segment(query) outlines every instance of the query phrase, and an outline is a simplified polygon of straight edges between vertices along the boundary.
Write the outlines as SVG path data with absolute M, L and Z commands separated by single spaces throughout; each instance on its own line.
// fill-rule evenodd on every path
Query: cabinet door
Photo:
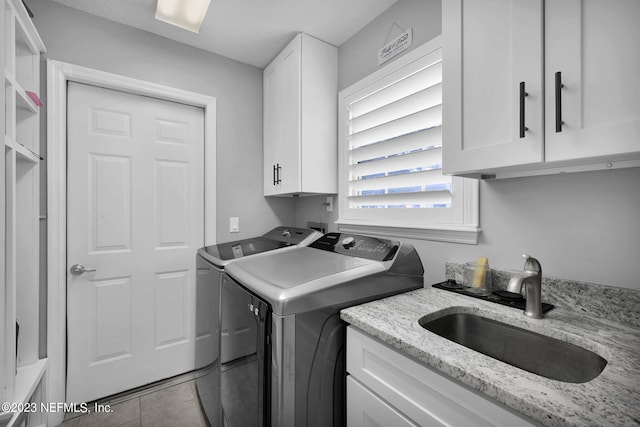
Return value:
M 541 162 L 543 158 L 543 63 L 543 13 L 542 0 L 447 0 L 442 3 L 443 30 L 443 172 L 448 173 L 468 173 L 495 168 Z M 521 82 L 528 96 L 520 96 Z
M 282 80 L 280 84 L 281 102 L 279 108 L 283 117 L 283 136 L 281 150 L 279 155 L 281 167 L 279 176 L 282 193 L 293 193 L 301 191 L 300 180 L 301 108 L 301 36 L 298 36 L 286 49 L 279 67 Z
M 566 160 L 602 156 L 608 157 L 626 153 L 640 153 L 640 56 L 640 2 L 636 0 L 554 0 L 546 3 L 545 17 L 546 93 L 546 161 Z M 556 98 L 556 73 L 560 73 L 562 86 Z
M 479 392 L 462 385 L 455 380 L 432 368 L 414 361 L 402 353 L 350 326 L 347 329 L 347 371 L 356 381 L 407 419 L 421 426 L 472 426 L 476 427 L 503 426 L 513 426 L 530 427 L 537 424 L 528 418 L 504 406 Z M 376 415 L 369 403 L 359 406 L 357 396 L 351 396 L 347 388 L 347 411 L 348 421 L 354 418 L 368 420 L 367 414 Z M 381 425 L 405 425 L 399 422 Z M 351 404 L 355 404 L 355 410 L 351 409 Z M 388 412 L 386 407 L 380 412 Z
M 264 115 L 263 168 L 263 190 L 265 196 L 278 194 L 280 190 L 280 186 L 277 182 L 277 173 L 278 159 L 282 144 L 283 124 L 281 111 L 278 106 L 280 96 L 278 90 L 279 70 L 275 65 L 264 70 L 263 84 L 264 98 L 263 105 Z
M 347 376 L 347 427 L 370 427 L 379 426 L 416 427 L 417 425 L 401 414 L 386 402 L 351 377 L 353 376 Z
M 301 37 L 296 37 L 281 53 L 264 72 L 264 195 L 273 195 L 300 192 L 300 107 L 301 99 L 300 92 L 301 70 L 300 66 L 301 52 Z M 274 178 L 274 165 L 276 169 Z

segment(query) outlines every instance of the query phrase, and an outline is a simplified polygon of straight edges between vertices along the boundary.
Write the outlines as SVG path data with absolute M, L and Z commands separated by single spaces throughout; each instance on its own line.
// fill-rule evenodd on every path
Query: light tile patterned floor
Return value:
M 197 398 L 197 394 L 194 381 L 188 381 L 159 390 L 140 395 L 120 403 L 114 404 L 111 408 L 113 412 L 109 413 L 100 412 L 92 413 L 67 419 L 59 427 L 193 427 L 206 427 L 207 423 L 204 419 Z

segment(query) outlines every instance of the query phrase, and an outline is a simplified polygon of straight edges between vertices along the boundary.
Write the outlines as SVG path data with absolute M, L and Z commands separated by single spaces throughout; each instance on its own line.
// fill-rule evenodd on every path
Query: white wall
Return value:
M 441 34 L 441 0 L 400 0 L 392 6 L 385 12 L 353 36 L 339 47 L 339 90 L 344 89 L 380 68 L 377 61 L 377 53 L 386 43 L 403 32 L 397 27 L 407 30 L 413 27 L 413 43 L 411 47 L 393 59 L 395 60 L 428 41 Z
M 640 168 L 480 182 L 480 219 L 482 231 L 478 245 L 465 245 L 417 240 L 409 241 L 418 249 L 426 271 L 424 284 L 429 285 L 444 279 L 444 262 L 449 261 L 468 262 L 479 256 L 487 256 L 494 267 L 521 269 L 523 264 L 520 254 L 527 253 L 541 260 L 544 275 L 631 288 L 640 289 Z M 440 34 L 440 1 L 401 0 L 386 12 L 345 43 L 339 49 L 339 62 L 340 89 L 345 88 L 377 69 L 376 54 L 394 21 L 403 28 L 414 26 L 415 46 Z M 302 227 L 309 221 L 333 222 L 337 219 L 337 207 L 333 214 L 327 213 L 322 205 L 323 196 L 298 200 L 296 222 Z M 329 229 L 333 231 L 337 228 L 332 224 Z
M 294 202 L 290 199 L 265 199 L 262 195 L 262 70 L 221 56 L 188 46 L 139 30 L 84 13 L 49 0 L 29 0 L 28 4 L 34 13 L 34 22 L 48 50 L 48 58 L 127 76 L 216 97 L 217 107 L 217 238 L 220 242 L 253 236 L 282 223 L 289 224 L 294 223 Z M 229 216 L 240 216 L 240 233 L 229 234 Z
M 280 223 L 294 223 L 305 227 L 308 221 L 331 222 L 337 220 L 336 213 L 327 213 L 323 205 L 324 197 L 298 199 L 264 198 L 262 194 L 262 73 L 259 69 L 71 9 L 48 0 L 30 0 L 29 5 L 36 15 L 34 21 L 47 46 L 49 58 L 125 75 L 217 97 L 218 101 L 218 215 L 217 228 L 219 241 L 252 236 Z M 481 235 L 479 244 L 473 246 L 423 241 L 411 241 L 419 249 L 426 271 L 426 284 L 444 279 L 444 261 L 470 261 L 480 255 L 488 256 L 495 267 L 521 268 L 520 254 L 528 253 L 540 259 L 546 275 L 640 289 L 638 262 L 640 251 L 640 168 L 487 182 L 481 182 Z M 394 22 L 404 28 L 413 27 L 414 47 L 440 34 L 440 0 L 401 0 L 339 48 L 339 86 L 343 89 L 378 69 L 376 55 Z M 241 216 L 241 234 L 228 234 L 228 216 Z
M 520 254 L 528 253 L 541 261 L 544 275 L 631 288 L 640 289 L 640 277 L 637 272 L 640 255 L 640 168 L 621 170 L 590 172 L 483 182 L 480 187 L 480 217 L 482 231 L 479 244 L 474 246 L 427 242 L 413 242 L 418 249 L 428 271 L 427 278 L 439 279 L 443 277 L 441 263 L 447 260 L 463 262 L 473 260 L 478 256 L 488 256 L 492 265 L 504 268 L 521 269 L 523 264 Z

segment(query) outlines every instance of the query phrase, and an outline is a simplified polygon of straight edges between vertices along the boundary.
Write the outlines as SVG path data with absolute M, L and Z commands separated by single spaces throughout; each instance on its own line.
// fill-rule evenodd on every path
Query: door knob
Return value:
M 96 271 L 96 268 L 88 267 L 83 266 L 85 265 L 79 264 L 75 264 L 70 267 L 70 273 L 75 275 L 79 275 L 84 273 L 87 272 L 92 272 Z

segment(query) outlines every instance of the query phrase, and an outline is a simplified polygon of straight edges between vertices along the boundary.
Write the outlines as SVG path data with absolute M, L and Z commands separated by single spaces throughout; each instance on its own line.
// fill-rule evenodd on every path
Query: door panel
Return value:
M 292 47 L 290 53 L 286 55 L 279 66 L 281 79 L 279 83 L 281 94 L 281 110 L 283 126 L 283 136 L 279 150 L 282 168 L 280 172 L 281 186 L 281 193 L 292 193 L 300 190 L 300 175 L 299 171 L 300 159 L 300 140 L 301 136 L 300 119 L 301 86 L 293 82 L 301 82 L 301 59 L 300 40 Z
M 131 166 L 129 158 L 89 154 L 89 162 L 90 220 L 89 224 L 91 247 L 93 253 L 108 251 L 129 251 L 131 243 Z
M 443 138 L 443 173 L 470 173 L 494 168 L 537 163 L 543 161 L 543 4 L 541 0 L 448 0 L 443 3 Z M 520 90 L 521 82 L 525 85 L 522 97 Z M 521 110 L 524 117 L 520 119 Z
M 291 42 L 265 71 L 264 76 L 264 139 L 265 143 L 264 152 L 264 195 L 272 195 L 292 193 L 300 190 L 300 119 L 299 115 L 301 99 L 301 85 L 294 83 L 300 81 L 301 65 L 300 39 L 296 38 Z M 279 168 L 274 172 L 274 166 Z M 278 183 L 273 182 L 280 179 Z
M 175 345 L 189 341 L 188 330 L 188 321 L 187 317 L 191 311 L 188 309 L 187 302 L 189 283 L 188 271 L 160 273 L 156 275 L 156 281 L 154 291 L 155 343 L 156 349 L 166 346 Z
M 280 186 L 276 184 L 276 171 L 274 170 L 280 154 L 280 142 L 283 134 L 281 114 L 281 104 L 280 97 L 278 93 L 279 79 L 280 73 L 277 67 L 265 71 L 263 84 L 264 86 L 264 147 L 263 154 L 264 158 L 263 163 L 263 191 L 265 196 L 277 194 Z
M 546 23 L 545 65 L 546 69 L 546 161 L 552 161 L 603 156 L 613 159 L 615 155 L 640 151 L 640 50 L 637 45 L 640 38 L 640 3 L 636 0 L 622 0 L 611 2 L 596 0 L 558 0 L 546 3 L 545 9 Z M 559 71 L 563 87 L 560 91 L 561 131 L 556 132 L 555 76 Z
M 155 249 L 183 247 L 188 243 L 189 238 L 188 231 L 189 217 L 190 213 L 188 204 L 189 172 L 187 163 L 158 160 L 155 165 L 156 189 L 157 189 L 155 210 L 157 217 L 156 239 L 157 245 Z
M 514 44 L 512 7 L 509 0 L 483 0 L 482 4 L 472 1 L 464 3 L 462 21 L 467 24 L 462 33 L 462 63 L 465 68 L 462 78 L 464 102 L 463 107 L 464 129 L 463 149 L 466 150 L 484 146 L 508 143 L 512 140 L 516 124 L 513 120 L 513 100 L 517 88 L 513 85 Z M 489 49 L 480 49 L 479 42 L 486 45 Z
M 204 241 L 204 113 L 202 109 L 77 83 L 68 84 L 67 265 L 82 264 L 96 269 L 79 275 L 69 274 L 67 284 L 68 349 L 67 400 L 77 402 L 91 401 L 194 369 L 195 311 L 195 253 Z
M 91 310 L 89 325 L 91 329 L 87 332 L 94 338 L 91 342 L 92 351 L 91 364 L 103 363 L 112 359 L 131 356 L 131 283 L 129 277 L 106 280 L 96 280 L 89 283 L 90 294 L 89 299 Z M 113 312 L 118 312 L 119 316 L 113 318 Z

